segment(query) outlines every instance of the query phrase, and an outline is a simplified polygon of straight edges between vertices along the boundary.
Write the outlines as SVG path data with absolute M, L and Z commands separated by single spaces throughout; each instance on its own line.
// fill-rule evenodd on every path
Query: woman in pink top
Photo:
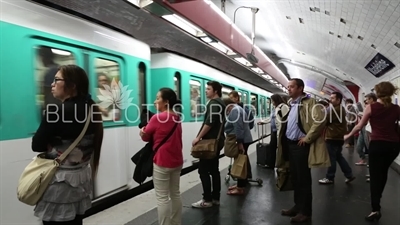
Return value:
M 160 225 L 181 225 L 182 203 L 180 193 L 180 175 L 183 164 L 182 141 L 182 129 L 179 115 L 173 109 L 176 105 L 180 103 L 174 91 L 169 88 L 161 88 L 158 93 L 154 103 L 156 108 L 160 113 L 153 115 L 147 125 L 140 130 L 140 135 L 143 141 L 153 141 L 153 149 L 158 148 L 153 160 L 153 179 L 154 187 L 158 204 L 158 220 Z M 161 142 L 170 134 L 169 138 L 160 146 Z
M 397 124 L 400 118 L 400 106 L 392 104 L 392 96 L 397 90 L 391 82 L 381 82 L 374 87 L 378 100 L 375 104 L 370 104 L 366 106 L 363 117 L 350 133 L 344 136 L 345 140 L 353 135 L 369 122 L 373 131 L 370 136 L 369 151 L 370 188 L 372 211 L 365 219 L 370 221 L 379 220 L 381 217 L 380 208 L 380 201 L 387 179 L 389 167 L 399 154 L 400 150 L 400 136 L 398 124 Z

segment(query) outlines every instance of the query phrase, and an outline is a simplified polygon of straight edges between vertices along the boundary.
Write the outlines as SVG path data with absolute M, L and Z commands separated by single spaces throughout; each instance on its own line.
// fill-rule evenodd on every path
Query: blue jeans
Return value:
M 360 134 L 357 140 L 356 148 L 357 152 L 362 160 L 366 159 L 364 149 L 367 150 L 367 144 L 368 146 L 367 140 L 368 142 L 367 134 L 365 128 L 366 128 L 365 126 L 360 130 Z
M 344 142 L 345 141 L 337 140 L 326 140 L 326 145 L 329 153 L 331 164 L 327 171 L 326 178 L 333 181 L 335 177 L 336 170 L 337 164 L 336 166 L 336 161 L 339 165 L 346 178 L 351 178 L 353 177 L 352 170 L 349 165 L 345 158 L 343 157 L 342 153 L 342 149 Z

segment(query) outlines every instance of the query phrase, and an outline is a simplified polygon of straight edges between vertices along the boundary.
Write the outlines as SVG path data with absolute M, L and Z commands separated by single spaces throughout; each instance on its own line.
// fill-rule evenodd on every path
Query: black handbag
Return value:
M 178 123 L 175 123 L 174 127 L 172 129 L 169 133 L 162 141 L 157 148 L 153 150 L 153 141 L 148 142 L 144 147 L 133 156 L 132 155 L 131 161 L 136 164 L 135 170 L 134 171 L 133 178 L 137 183 L 141 184 L 145 181 L 147 177 L 151 177 L 153 172 L 153 160 L 154 156 L 160 147 L 168 140 L 175 130 L 177 126 Z

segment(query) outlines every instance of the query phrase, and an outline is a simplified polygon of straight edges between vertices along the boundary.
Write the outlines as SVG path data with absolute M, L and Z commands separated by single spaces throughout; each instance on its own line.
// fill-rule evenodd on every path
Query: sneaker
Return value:
M 330 180 L 326 178 L 324 178 L 318 181 L 320 182 L 318 183 L 323 184 L 332 184 L 335 182 L 332 180 Z
M 370 182 L 370 178 L 368 178 L 367 177 L 366 182 Z
M 197 208 L 208 208 L 213 206 L 213 203 L 211 202 L 207 202 L 202 199 L 201 200 L 192 204 L 192 207 Z
M 215 205 L 220 205 L 220 201 L 218 200 L 212 200 L 212 204 Z
M 368 164 L 363 160 L 360 161 L 356 163 L 355 164 L 355 165 L 360 166 L 365 166 Z
M 366 174 L 366 178 L 370 178 L 370 177 L 369 173 L 367 176 Z
M 353 181 L 353 180 L 357 178 L 353 176 L 354 177 L 348 178 L 347 179 L 346 178 L 345 183 L 349 183 Z

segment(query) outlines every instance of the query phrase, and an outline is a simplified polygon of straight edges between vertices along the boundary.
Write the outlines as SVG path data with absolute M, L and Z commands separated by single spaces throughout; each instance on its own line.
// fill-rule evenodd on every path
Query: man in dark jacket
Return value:
M 333 184 L 335 176 L 336 170 L 336 161 L 340 167 L 346 178 L 345 182 L 348 183 L 354 180 L 355 178 L 353 175 L 352 170 L 348 163 L 342 154 L 342 149 L 344 142 L 344 136 L 347 132 L 347 122 L 345 118 L 345 108 L 341 105 L 343 97 L 342 93 L 336 92 L 331 93 L 331 105 L 327 111 L 327 116 L 326 118 L 327 122 L 325 136 L 325 140 L 327 148 L 329 153 L 331 164 L 327 171 L 326 177 L 318 181 L 323 184 Z

